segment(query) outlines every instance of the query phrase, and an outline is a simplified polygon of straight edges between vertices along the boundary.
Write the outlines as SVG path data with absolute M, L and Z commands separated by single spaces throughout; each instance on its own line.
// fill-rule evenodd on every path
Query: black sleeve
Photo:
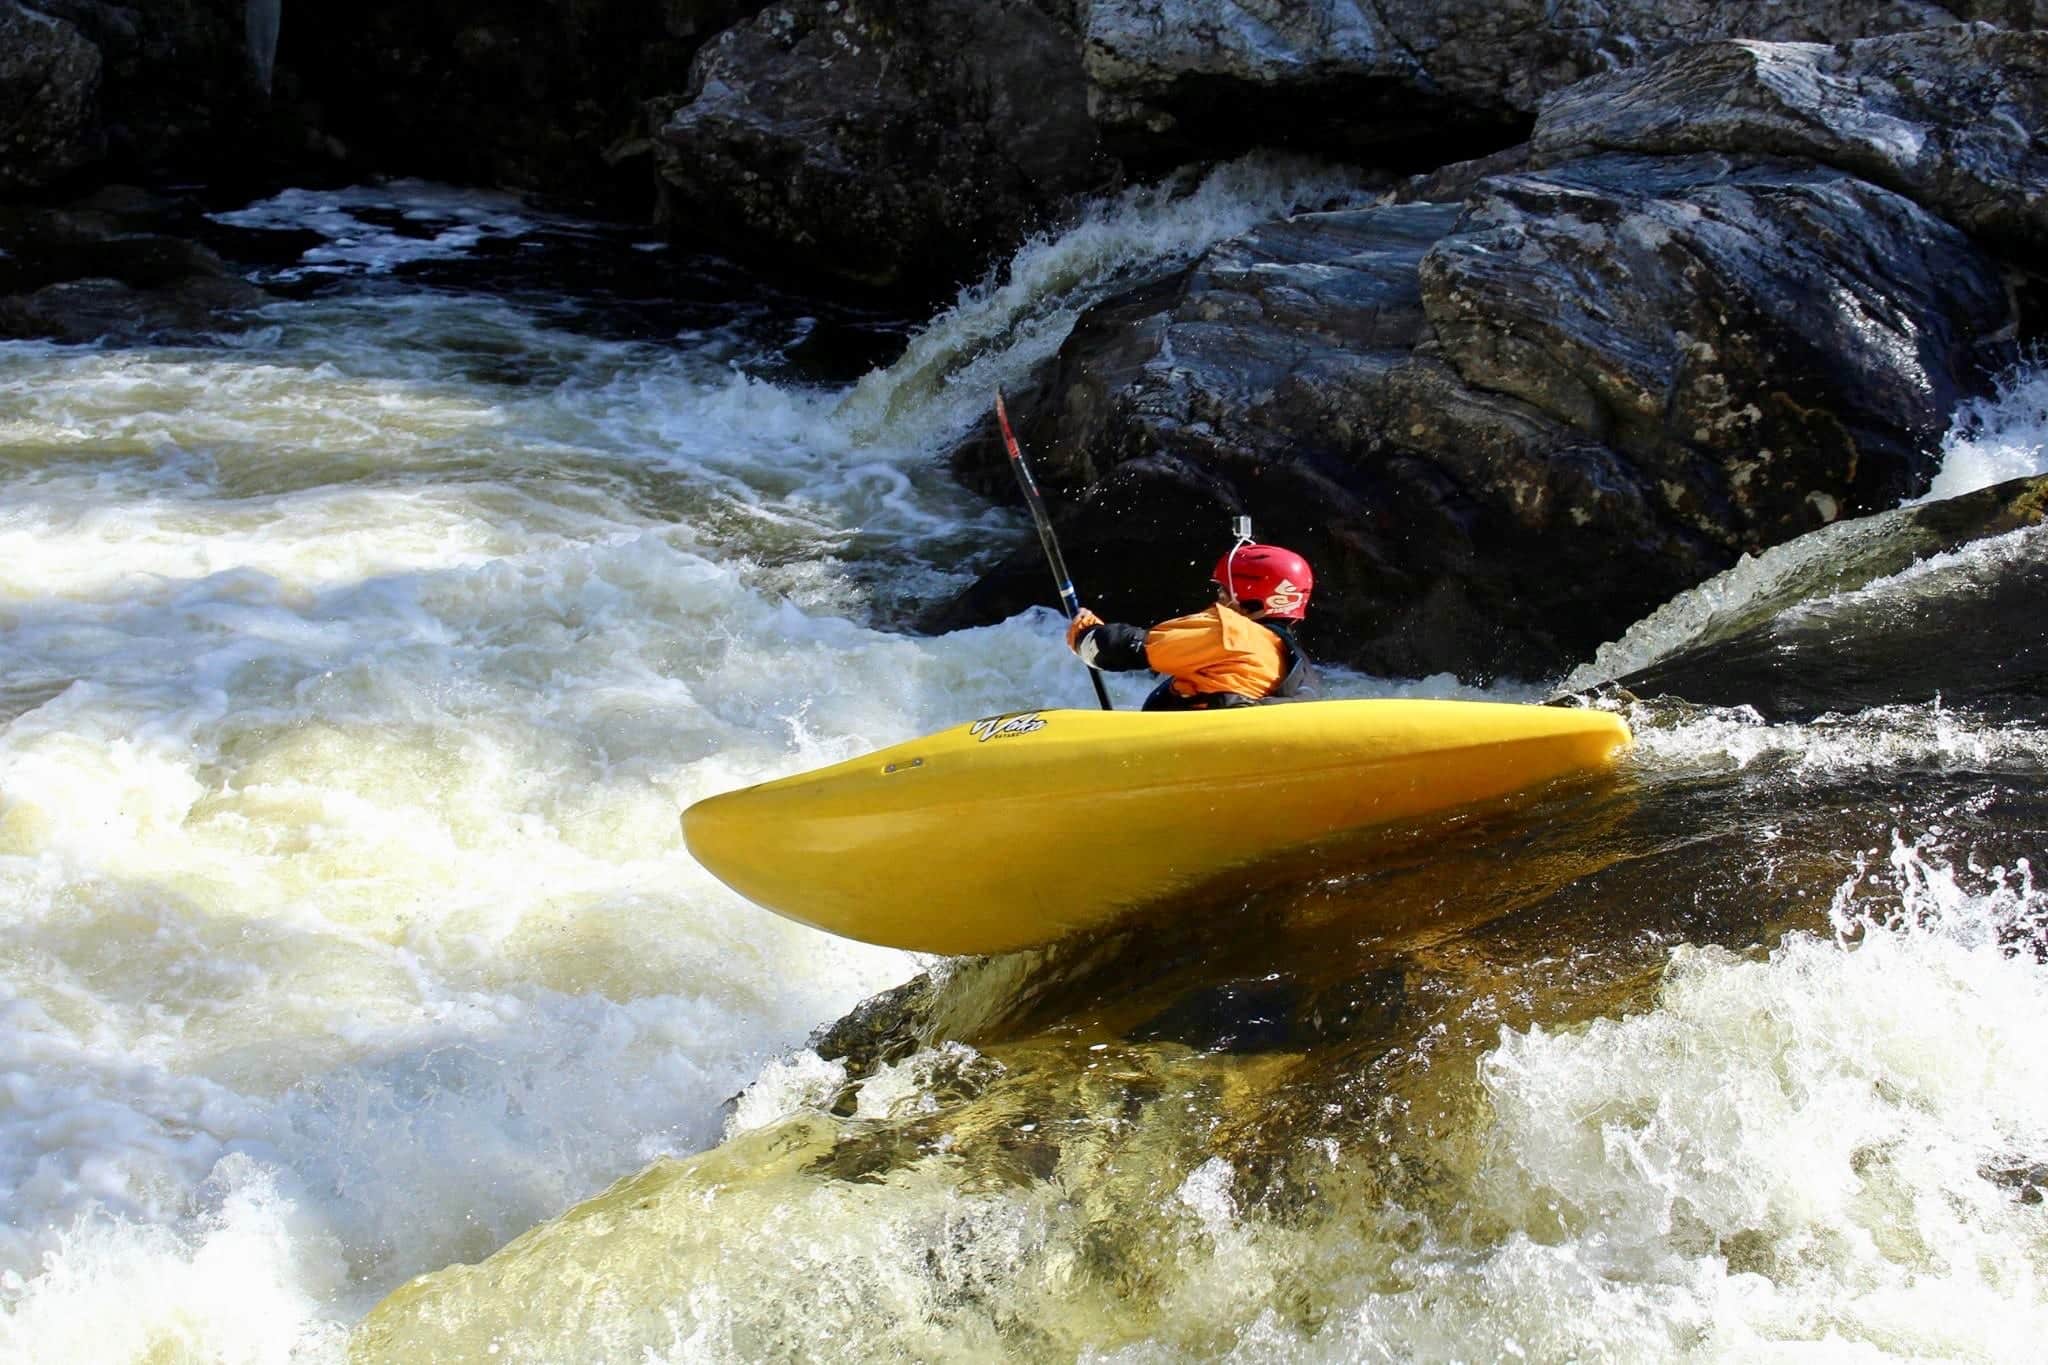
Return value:
M 1135 626 L 1106 623 L 1090 630 L 1084 638 L 1093 638 L 1097 651 L 1094 666 L 1105 670 L 1122 671 L 1149 668 L 1145 651 L 1146 630 Z

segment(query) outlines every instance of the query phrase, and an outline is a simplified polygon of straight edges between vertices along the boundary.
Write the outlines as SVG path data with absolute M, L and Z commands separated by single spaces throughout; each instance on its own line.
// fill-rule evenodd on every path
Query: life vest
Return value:
M 1146 666 L 1167 676 L 1145 701 L 1143 710 L 1189 710 L 1218 709 L 1313 697 L 1319 690 L 1314 668 L 1286 625 L 1276 621 L 1258 621 L 1220 604 L 1198 613 L 1164 622 L 1145 634 Z

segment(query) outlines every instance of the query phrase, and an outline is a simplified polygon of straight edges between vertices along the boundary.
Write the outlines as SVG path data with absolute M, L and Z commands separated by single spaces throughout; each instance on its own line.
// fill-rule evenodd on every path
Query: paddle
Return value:
M 1070 620 L 1079 613 L 1080 607 L 1078 596 L 1064 562 L 1044 503 L 1009 423 L 1003 399 L 998 390 L 995 400 L 995 410 L 1007 452 L 1024 494 L 1054 576 L 1061 602 Z M 1114 709 L 1099 671 L 1090 667 L 1090 677 L 1101 708 L 1106 711 Z

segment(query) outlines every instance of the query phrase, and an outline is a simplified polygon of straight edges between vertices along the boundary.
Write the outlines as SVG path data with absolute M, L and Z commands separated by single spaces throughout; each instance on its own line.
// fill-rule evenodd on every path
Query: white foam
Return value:
M 301 254 L 301 264 L 275 272 L 275 279 L 288 280 L 315 274 L 354 272 L 382 275 L 411 262 L 463 258 L 485 239 L 514 240 L 531 232 L 545 217 L 524 208 L 516 197 L 452 189 L 424 182 L 401 180 L 374 187 L 360 186 L 329 190 L 291 189 L 239 210 L 216 212 L 208 216 L 226 225 L 263 230 L 298 230 L 319 233 L 325 241 Z M 411 232 L 379 223 L 370 215 L 396 216 L 415 226 Z
M 1881 1354 L 2020 1359 L 2048 1322 L 2048 1286 L 2015 1247 L 2041 1247 L 2038 1217 L 1986 1171 L 2048 1150 L 2048 1066 L 2031 1036 L 2048 988 L 2035 964 L 1998 946 L 1999 926 L 2039 921 L 2044 907 L 2024 871 L 1962 875 L 1912 844 L 1896 845 L 1891 885 L 1904 907 L 1866 909 L 1860 878 L 1837 897 L 1836 919 L 1859 934 L 1853 946 L 1797 935 L 1759 962 L 1714 949 L 1679 949 L 1654 1012 L 1565 1034 L 1507 1034 L 1482 1069 L 1497 1118 L 1489 1197 L 1534 1224 L 1560 1217 L 1569 1236 L 1538 1275 L 1546 1319 L 1585 1310 L 1596 1324 L 1633 1301 L 1718 1358 L 1827 1336 Z M 1507 1259 L 1532 1260 L 1540 1253 L 1511 1244 Z M 1970 1311 L 1927 1312 L 1940 1302 Z
M 847 1080 L 847 1069 L 842 1062 L 824 1060 L 807 1048 L 769 1062 L 738 1097 L 726 1122 L 724 1137 L 728 1140 L 742 1133 L 762 1128 L 805 1109 L 825 1109 Z
M 156 1351 L 233 1360 L 325 1355 L 343 1323 L 408 1274 L 482 1254 L 656 1156 L 717 1141 L 723 1104 L 816 1025 L 918 968 L 917 958 L 830 938 L 748 906 L 698 868 L 681 845 L 676 813 L 692 799 L 996 711 L 1093 701 L 1050 612 L 926 641 L 856 625 L 865 590 L 836 560 L 898 553 L 911 573 L 961 576 L 1019 526 L 953 485 L 937 455 L 959 417 L 939 391 L 879 422 L 855 420 L 846 395 L 779 387 L 732 373 L 722 337 L 686 355 L 549 331 L 505 305 L 442 296 L 333 296 L 269 308 L 262 327 L 218 350 L 100 350 L 0 344 L 0 438 L 12 451 L 0 513 L 0 697 L 21 699 L 0 715 L 0 914 L 16 965 L 0 975 L 0 1049 L 13 1079 L 0 1127 L 2 1339 L 45 1360 L 127 1358 Z M 380 271 L 528 228 L 510 202 L 401 188 L 286 196 L 227 219 L 245 226 L 313 226 L 331 239 L 300 267 Z M 1223 230 L 1237 182 L 1227 173 L 1180 204 L 1129 199 L 1095 270 L 1110 271 Z M 763 1083 L 736 1110 L 736 1132 L 779 1103 Z M 378 214 L 407 216 L 419 237 L 364 223 Z M 1026 290 L 1057 286 L 1029 263 Z M 937 377 L 929 344 L 911 368 Z
M 1229 1228 L 1240 1212 L 1230 1192 L 1237 1174 L 1230 1163 L 1219 1157 L 1211 1157 L 1191 1171 L 1174 1193 L 1175 1201 L 1193 1212 L 1206 1230 L 1213 1235 Z
M 1636 741 L 1630 762 L 1660 781 L 1750 769 L 1773 769 L 1793 779 L 1827 781 L 1864 774 L 1904 771 L 2035 772 L 2048 765 L 2048 730 L 2026 725 L 1989 725 L 1966 713 L 1958 713 L 1938 701 L 1873 709 L 1851 716 L 1827 715 L 1808 722 L 1767 722 L 1751 708 L 1709 708 L 1674 720 L 1649 707 L 1630 708 Z
M 1962 404 L 1942 441 L 1942 466 L 1927 493 L 1915 501 L 1926 502 L 1952 497 L 2012 479 L 2048 474 L 2048 368 L 2034 360 L 2012 368 L 1999 377 L 1992 395 Z
M 339 1244 L 298 1202 L 278 1191 L 275 1174 L 247 1160 L 229 1160 L 207 1182 L 198 1211 L 184 1228 L 82 1221 L 55 1238 L 42 1272 L 29 1282 L 13 1271 L 0 1277 L 0 1358 L 60 1365 L 89 1365 L 118 1360 L 206 1360 L 238 1365 L 264 1365 L 283 1360 L 337 1362 L 344 1358 L 344 1331 L 330 1317 L 335 1297 L 346 1293 L 346 1268 Z
M 954 305 L 916 335 L 901 360 L 865 378 L 846 398 L 842 417 L 851 430 L 869 437 L 908 430 L 915 445 L 934 449 L 957 438 L 988 411 L 995 390 L 1020 381 L 1063 344 L 1083 309 L 1106 296 L 1129 271 L 1189 261 L 1209 246 L 1291 212 L 1363 200 L 1354 175 L 1304 162 L 1250 156 L 1211 171 L 1191 188 L 1179 182 L 1136 188 L 1090 209 L 1060 232 L 1028 241 L 1000 275 L 963 290 Z
M 1480 1161 L 1448 1214 L 1392 1209 L 1318 1230 L 1310 1246 L 1240 1213 L 1228 1229 L 1262 1250 L 1266 1275 L 1315 1275 L 1331 1297 L 1312 1317 L 1218 1293 L 1199 1327 L 1171 1322 L 1154 1340 L 1086 1357 L 1134 1364 L 1200 1355 L 1237 1362 L 1433 1359 L 2028 1359 L 2048 1322 L 2042 1219 L 2002 1173 L 2038 1167 L 2048 1149 L 2048 1064 L 2034 1036 L 2048 993 L 2039 965 L 1999 946 L 2006 928 L 2041 929 L 2048 904 L 2025 867 L 1962 871 L 1920 842 L 1897 841 L 1885 868 L 1846 882 L 1834 909 L 1841 938 L 1794 935 L 1762 959 L 1699 946 L 1676 950 L 1653 1009 L 1565 1031 L 1507 1029 L 1479 1066 L 1487 1103 Z

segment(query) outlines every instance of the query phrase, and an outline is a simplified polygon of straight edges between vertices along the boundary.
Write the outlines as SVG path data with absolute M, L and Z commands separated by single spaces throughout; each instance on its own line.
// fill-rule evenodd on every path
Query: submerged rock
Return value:
M 1354 1042 L 1369 1036 L 1388 1036 L 1399 1022 L 1405 993 L 1404 971 L 1397 965 L 1342 979 L 1317 992 L 1309 992 L 1291 975 L 1277 972 L 1255 980 L 1204 984 L 1191 990 L 1125 1034 L 1133 1042 L 1174 1042 L 1199 1052 L 1247 1054 L 1303 1050 L 1309 1047 Z
M 1581 692 L 1611 687 L 1644 698 L 1677 698 L 1696 705 L 1745 707 L 1769 720 L 1807 720 L 1826 714 L 1933 701 L 2011 722 L 2033 722 L 2048 699 L 2048 654 L 2038 625 L 2048 614 L 2048 476 L 2022 479 L 1952 499 L 1904 508 L 1781 547 L 1777 564 L 1750 566 L 1729 610 L 1698 622 L 1684 642 L 1650 663 L 1595 686 L 1590 668 L 1572 679 Z M 1653 635 L 1661 624 L 1652 619 L 1642 628 Z
M 0 209 L 0 338 L 54 340 L 73 343 L 186 340 L 233 328 L 271 296 L 239 276 L 217 253 L 195 241 L 139 227 L 138 223 L 176 216 L 174 207 L 147 197 L 108 194 L 72 207 Z

